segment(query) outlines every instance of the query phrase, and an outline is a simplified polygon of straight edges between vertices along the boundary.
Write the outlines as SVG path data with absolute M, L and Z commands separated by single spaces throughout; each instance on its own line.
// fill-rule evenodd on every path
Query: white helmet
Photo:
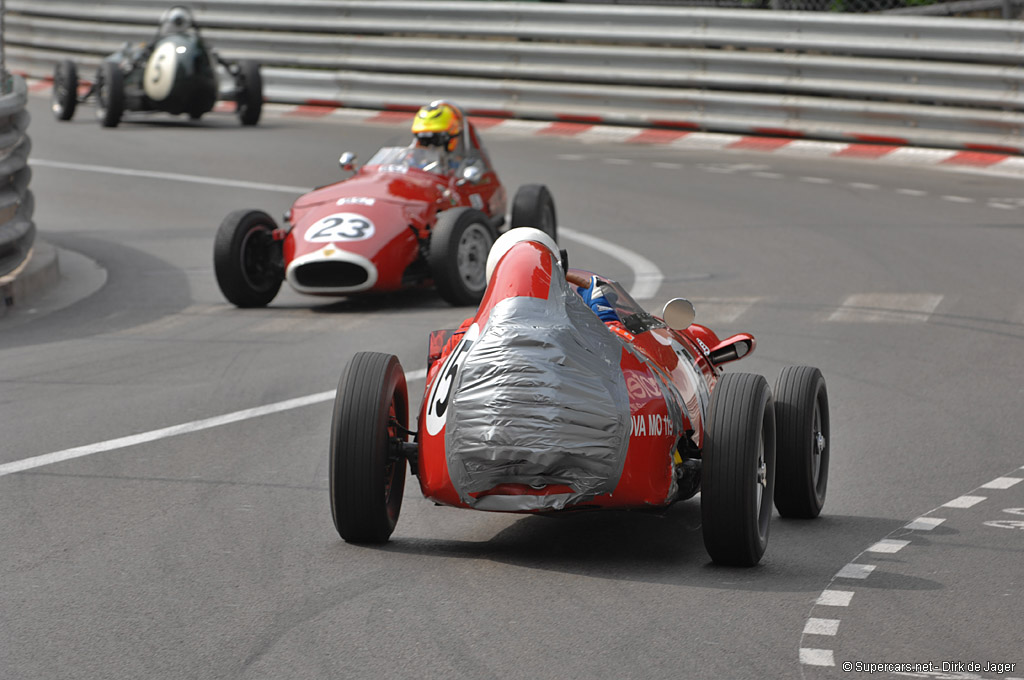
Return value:
M 486 263 L 486 279 L 489 284 L 493 272 L 501 258 L 517 243 L 525 241 L 531 241 L 539 243 L 546 247 L 551 253 L 556 263 L 561 262 L 561 256 L 557 243 L 546 233 L 538 229 L 530 227 L 517 227 L 509 230 L 500 236 L 493 244 L 489 252 Z

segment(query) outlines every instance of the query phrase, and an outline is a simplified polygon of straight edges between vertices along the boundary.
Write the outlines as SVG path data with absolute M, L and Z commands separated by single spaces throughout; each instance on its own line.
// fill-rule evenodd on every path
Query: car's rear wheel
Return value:
M 216 279 L 224 296 L 236 306 L 246 308 L 267 306 L 276 295 L 283 280 L 283 255 L 281 242 L 274 240 L 275 221 L 263 211 L 239 210 L 229 214 L 219 226 L 214 245 L 214 263 Z
M 111 61 L 104 61 L 98 70 L 96 83 L 98 108 L 97 117 L 102 126 L 112 128 L 118 125 L 122 117 L 124 109 L 124 96 L 123 77 L 119 65 Z
M 340 536 L 346 541 L 356 543 L 382 543 L 387 541 L 395 528 L 401 510 L 406 474 L 406 460 L 397 448 L 406 438 L 408 422 L 408 397 L 405 375 L 396 356 L 375 352 L 359 352 L 352 358 L 341 377 L 335 399 L 331 431 L 329 470 L 330 499 L 333 522 Z
M 557 217 L 553 199 L 546 186 L 537 184 L 522 185 L 517 191 L 512 204 L 511 217 L 511 228 L 526 227 L 534 227 L 549 235 L 557 242 Z
M 61 61 L 55 66 L 51 99 L 51 107 L 56 119 L 60 121 L 66 121 L 71 120 L 75 112 L 77 104 L 78 78 L 76 65 L 73 61 L 66 59 Z
M 751 566 L 759 562 L 767 546 L 772 510 L 775 476 L 775 415 L 770 387 L 761 375 L 736 373 L 723 375 L 715 389 L 708 417 L 703 454 L 701 493 L 702 528 L 705 546 L 712 559 L 719 564 L 735 566 Z
M 775 395 L 775 410 L 777 429 L 777 477 L 774 502 L 781 516 L 796 518 L 813 518 L 819 515 L 824 504 L 827 488 L 830 446 L 829 407 L 826 383 L 819 369 L 808 366 L 791 366 L 783 369 L 776 384 Z
M 487 287 L 486 262 L 494 237 L 487 216 L 479 210 L 459 206 L 441 213 L 432 231 L 428 257 L 428 263 L 436 286 L 441 296 L 452 305 L 465 306 L 479 303 Z
M 247 126 L 253 126 L 257 124 L 260 118 L 263 104 L 263 91 L 262 80 L 259 63 L 251 60 L 240 60 L 239 65 L 239 73 L 236 77 L 236 89 L 238 94 L 237 109 L 237 114 L 242 125 Z

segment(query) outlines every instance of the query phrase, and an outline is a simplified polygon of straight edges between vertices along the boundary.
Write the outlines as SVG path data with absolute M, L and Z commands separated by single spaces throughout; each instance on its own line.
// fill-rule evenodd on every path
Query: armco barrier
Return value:
M 451 98 L 476 113 L 546 120 L 572 120 L 663 127 L 970 148 L 1024 149 L 1024 25 L 1016 21 L 624 5 L 426 0 L 196 0 L 192 6 L 208 40 L 229 58 L 256 58 L 264 64 L 265 93 L 269 101 L 406 110 L 434 98 Z M 150 39 L 167 0 L 109 0 L 103 4 L 54 0 L 8 0 L 7 41 L 11 67 L 39 77 L 49 75 L 57 59 L 74 58 L 87 77 L 102 56 L 124 42 Z
M 27 134 L 29 115 L 25 110 L 27 89 L 24 80 L 15 75 L 12 92 L 0 96 L 0 277 L 12 272 L 24 262 L 32 246 L 35 235 L 35 228 L 32 219 L 34 205 L 32 194 L 28 189 L 31 173 L 28 163 L 30 140 Z

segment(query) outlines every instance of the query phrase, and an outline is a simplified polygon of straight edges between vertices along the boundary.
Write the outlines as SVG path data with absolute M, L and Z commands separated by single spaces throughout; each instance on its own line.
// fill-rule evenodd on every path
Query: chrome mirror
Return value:
M 662 317 L 666 323 L 671 329 L 679 331 L 686 329 L 692 324 L 695 318 L 695 310 L 693 304 L 688 300 L 684 298 L 674 298 L 666 303 L 663 309 Z
M 342 169 L 349 172 L 355 172 L 355 164 L 357 157 L 355 153 L 349 152 L 344 152 L 339 159 L 339 164 Z
M 483 169 L 477 164 L 471 164 L 464 168 L 460 173 L 460 178 L 457 182 L 457 185 L 461 186 L 467 183 L 475 185 L 480 182 L 483 177 L 484 173 Z

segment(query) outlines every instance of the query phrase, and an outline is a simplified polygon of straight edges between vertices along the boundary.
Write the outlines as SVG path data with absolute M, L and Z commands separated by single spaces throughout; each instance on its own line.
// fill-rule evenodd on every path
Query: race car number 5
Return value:
M 466 332 L 461 340 L 445 361 L 433 383 L 427 400 L 426 425 L 428 434 L 435 435 L 439 433 L 444 426 L 456 378 L 460 370 L 464 364 L 473 345 L 479 336 L 479 328 L 477 324 L 473 324 Z
M 322 218 L 310 226 L 305 232 L 305 240 L 312 242 L 328 242 L 364 240 L 372 237 L 375 231 L 375 224 L 365 216 L 354 213 L 337 213 Z

